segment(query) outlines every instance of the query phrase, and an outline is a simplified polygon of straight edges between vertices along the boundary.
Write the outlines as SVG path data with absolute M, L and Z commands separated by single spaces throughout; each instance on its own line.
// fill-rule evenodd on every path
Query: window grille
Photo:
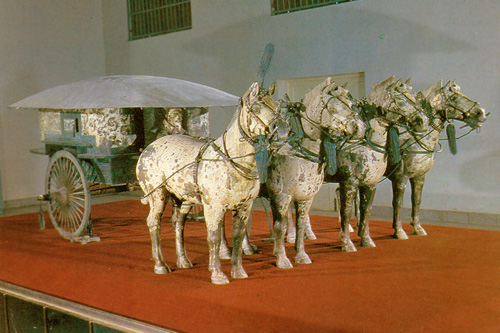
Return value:
M 191 0 L 128 0 L 128 16 L 129 40 L 134 40 L 174 32 L 190 29 L 192 28 L 191 9 Z
M 271 0 L 271 11 L 272 15 L 286 14 L 287 13 L 308 9 L 324 6 L 331 5 L 353 1 L 356 0 Z

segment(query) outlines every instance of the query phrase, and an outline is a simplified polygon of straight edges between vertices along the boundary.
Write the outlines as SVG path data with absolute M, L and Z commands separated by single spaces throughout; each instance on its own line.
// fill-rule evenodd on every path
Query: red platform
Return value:
M 172 226 L 168 223 L 171 211 L 167 208 L 162 232 L 164 256 L 174 272 L 167 275 L 154 275 L 149 235 L 145 220 L 149 208 L 134 200 L 93 206 L 94 230 L 101 238 L 101 242 L 82 245 L 65 240 L 50 226 L 45 230 L 39 230 L 37 213 L 0 218 L 0 280 L 99 309 L 174 330 L 192 332 L 403 332 L 500 332 L 500 232 L 431 226 L 426 226 L 429 236 L 424 237 L 412 236 L 406 241 L 392 239 L 391 222 L 371 222 L 371 233 L 377 248 L 360 248 L 358 236 L 351 235 L 359 252 L 346 254 L 340 251 L 338 218 L 312 216 L 311 221 L 318 239 L 305 244 L 313 263 L 309 265 L 298 265 L 289 271 L 276 268 L 271 243 L 262 241 L 270 236 L 263 211 L 254 211 L 250 241 L 259 247 L 259 254 L 244 257 L 243 265 L 250 278 L 221 286 L 211 285 L 208 269 L 208 251 L 205 223 L 188 222 L 186 229 L 186 246 L 188 255 L 195 266 L 189 270 L 175 269 L 175 255 Z M 287 250 L 290 260 L 294 257 L 293 245 L 288 245 Z M 230 261 L 224 261 L 223 268 L 229 277 Z M 404 225 L 408 234 L 412 227 Z

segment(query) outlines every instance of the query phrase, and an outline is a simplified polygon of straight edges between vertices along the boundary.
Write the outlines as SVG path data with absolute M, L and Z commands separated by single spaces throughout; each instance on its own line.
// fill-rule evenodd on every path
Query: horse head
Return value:
M 319 127 L 327 130 L 332 134 L 336 136 L 346 136 L 355 139 L 361 139 L 365 136 L 366 125 L 358 114 L 353 109 L 354 103 L 348 90 L 343 86 L 339 86 L 329 77 L 319 85 L 309 91 L 305 96 L 303 103 L 306 109 L 306 115 L 309 121 L 313 122 Z
M 260 88 L 257 82 L 254 82 L 241 99 L 240 112 L 240 128 L 244 135 L 245 139 L 252 142 L 257 141 L 260 136 L 266 136 L 273 139 L 273 142 L 285 142 L 288 131 L 286 122 L 281 118 L 279 105 L 272 97 L 276 89 L 275 82 L 270 88 L 266 89 Z
M 427 130 L 429 123 L 429 119 L 423 110 L 417 107 L 415 96 L 411 92 L 412 88 L 409 83 L 410 79 L 404 82 L 400 79 L 396 80 L 395 76 L 393 75 L 384 81 L 373 85 L 369 94 L 366 99 L 368 104 L 377 106 L 386 120 L 391 124 L 401 124 L 406 126 L 411 130 L 415 132 L 423 132 Z
M 420 101 L 429 105 L 431 109 L 439 115 L 443 122 L 450 119 L 461 120 L 474 129 L 479 128 L 486 119 L 485 109 L 479 107 L 479 103 L 472 100 L 460 91 L 460 86 L 457 85 L 455 80 L 449 82 L 443 86 L 441 81 L 439 81 L 420 94 Z
M 255 150 L 255 154 L 259 178 L 264 183 L 267 177 L 267 171 L 270 161 L 271 151 L 277 149 L 283 145 L 288 137 L 288 126 L 281 116 L 279 104 L 271 97 L 277 88 L 275 82 L 269 89 L 261 89 L 256 81 L 251 86 L 243 96 L 241 102 L 239 116 L 239 126 L 242 139 L 252 144 Z

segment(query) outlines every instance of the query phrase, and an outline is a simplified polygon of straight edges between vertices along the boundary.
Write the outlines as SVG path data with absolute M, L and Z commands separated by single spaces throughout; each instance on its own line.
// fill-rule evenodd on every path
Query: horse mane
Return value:
M 434 96 L 436 92 L 440 90 L 442 86 L 442 80 L 439 81 L 432 85 L 424 91 L 422 93 L 425 99 L 428 100 Z
M 320 109 L 319 107 L 318 107 L 321 102 L 321 95 L 325 89 L 333 84 L 336 84 L 332 81 L 331 77 L 327 77 L 323 82 L 311 89 L 306 93 L 304 98 L 303 103 L 307 110 L 309 109 L 314 111 Z
M 380 83 L 376 83 L 371 86 L 371 90 L 366 99 L 368 104 L 373 104 L 377 106 L 384 107 L 388 100 L 387 98 L 388 88 L 392 85 L 397 82 L 395 76 L 393 75 L 388 78 Z

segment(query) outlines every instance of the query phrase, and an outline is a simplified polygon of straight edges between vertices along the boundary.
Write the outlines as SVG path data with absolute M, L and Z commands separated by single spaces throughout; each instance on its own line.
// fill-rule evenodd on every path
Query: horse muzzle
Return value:
M 477 129 L 481 127 L 482 123 L 486 121 L 486 119 L 489 114 L 489 112 L 487 115 L 484 109 L 480 107 L 476 107 L 467 114 L 463 121 L 473 129 Z
M 361 138 L 365 137 L 366 129 L 367 128 L 365 122 L 364 122 L 360 119 L 354 119 L 352 120 L 347 122 L 346 125 L 345 131 L 345 135 L 350 138 L 356 140 L 363 139 Z
M 429 129 L 429 118 L 423 115 L 418 115 L 411 119 L 409 123 L 410 130 L 416 133 L 423 133 L 428 131 Z

